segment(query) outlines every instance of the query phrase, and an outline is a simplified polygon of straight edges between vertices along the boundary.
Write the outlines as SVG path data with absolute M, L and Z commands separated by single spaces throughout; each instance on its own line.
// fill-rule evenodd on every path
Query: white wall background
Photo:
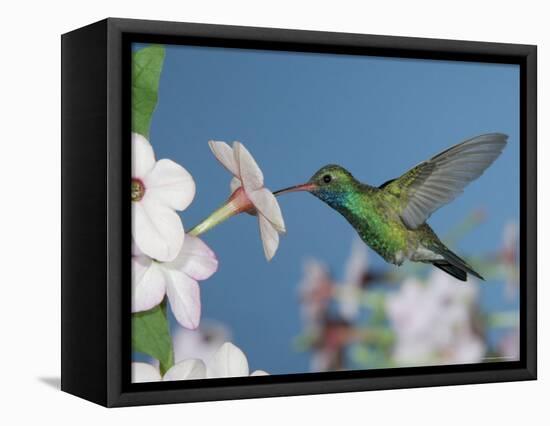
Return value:
M 264 425 L 279 424 L 398 424 L 447 425 L 479 424 L 502 425 L 548 422 L 549 369 L 546 362 L 550 349 L 550 341 L 546 326 L 550 315 L 548 281 L 550 271 L 545 266 L 546 243 L 550 238 L 548 220 L 550 202 L 545 191 L 550 175 L 546 164 L 550 159 L 548 115 L 550 111 L 547 77 L 550 73 L 548 14 L 542 1 L 470 1 L 453 2 L 414 0 L 374 2 L 273 0 L 267 1 L 221 0 L 184 1 L 98 0 L 61 2 L 20 0 L 1 3 L 0 90 L 0 207 L 0 256 L 2 268 L 0 283 L 0 423 L 9 425 L 36 422 L 67 424 L 151 424 L 206 425 L 219 423 Z M 54 389 L 60 369 L 60 34 L 108 16 L 380 34 L 539 44 L 539 245 L 540 249 L 539 300 L 539 381 L 531 382 L 252 400 L 107 410 Z

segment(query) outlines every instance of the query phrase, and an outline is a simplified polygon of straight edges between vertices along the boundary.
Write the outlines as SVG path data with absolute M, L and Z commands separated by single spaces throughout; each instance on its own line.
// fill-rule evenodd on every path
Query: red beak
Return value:
M 300 185 L 297 185 L 286 188 L 273 192 L 274 195 L 278 196 L 286 193 L 303 191 L 307 191 L 309 192 L 317 188 L 317 185 L 313 183 L 308 182 Z

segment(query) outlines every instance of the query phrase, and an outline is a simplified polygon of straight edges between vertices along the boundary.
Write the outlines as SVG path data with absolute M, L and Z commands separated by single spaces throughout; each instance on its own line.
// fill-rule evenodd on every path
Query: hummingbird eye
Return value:
M 330 183 L 332 179 L 331 175 L 327 174 L 323 176 L 323 181 L 328 184 L 329 183 Z

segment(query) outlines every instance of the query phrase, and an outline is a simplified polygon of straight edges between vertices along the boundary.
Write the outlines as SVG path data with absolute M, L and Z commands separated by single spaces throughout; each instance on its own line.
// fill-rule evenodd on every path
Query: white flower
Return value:
M 192 380 L 210 378 L 222 378 L 233 377 L 269 375 L 264 370 L 257 370 L 250 374 L 247 358 L 241 350 L 230 342 L 225 342 L 216 352 L 207 364 L 201 360 L 197 359 L 188 359 L 177 363 L 172 367 L 162 376 L 157 368 L 151 364 L 136 362 L 132 363 L 132 382 L 136 383 L 145 382 L 167 381 L 180 380 Z
M 244 353 L 235 345 L 229 342 L 225 342 L 218 350 L 207 364 L 207 378 L 237 377 L 250 375 L 252 376 L 267 375 L 269 374 L 262 370 L 257 370 L 249 374 L 249 368 L 248 361 Z
M 474 332 L 473 316 L 477 294 L 474 282 L 459 286 L 453 278 L 441 271 L 435 269 L 425 285 L 414 278 L 407 279 L 402 285 L 399 291 L 389 296 L 386 303 L 386 311 L 396 335 L 393 357 L 400 365 L 410 365 L 448 363 L 473 363 L 481 361 L 485 353 L 483 341 Z
M 200 290 L 197 282 L 208 278 L 217 270 L 218 262 L 213 251 L 201 240 L 197 237 L 187 235 L 181 248 L 175 259 L 170 262 L 158 262 L 140 252 L 138 247 L 134 245 L 132 261 L 132 312 L 146 311 L 161 303 L 166 294 L 176 320 L 184 327 L 194 329 L 199 325 L 201 309 Z
M 177 363 L 173 366 L 162 376 L 158 368 L 150 364 L 141 362 L 132 362 L 132 383 L 142 383 L 163 381 L 186 380 L 191 380 L 204 379 L 206 376 L 206 367 L 202 361 L 193 359 L 190 359 Z
M 147 255 L 159 261 L 170 261 L 174 259 L 180 250 L 185 236 L 184 229 L 180 218 L 175 210 L 185 210 L 194 198 L 195 192 L 195 184 L 193 178 L 184 168 L 172 161 L 167 159 L 156 161 L 152 146 L 143 136 L 133 132 L 132 137 L 132 235 L 135 242 L 141 251 Z
M 271 191 L 264 187 L 264 178 L 263 173 L 250 153 L 240 142 L 234 142 L 232 147 L 222 141 L 209 141 L 209 146 L 216 157 L 225 168 L 234 176 L 230 184 L 232 194 L 229 203 L 233 205 L 233 214 L 243 211 L 256 210 L 258 214 L 259 227 L 265 255 L 268 261 L 274 256 L 279 244 L 279 233 L 285 233 L 285 226 L 280 207 L 275 197 Z

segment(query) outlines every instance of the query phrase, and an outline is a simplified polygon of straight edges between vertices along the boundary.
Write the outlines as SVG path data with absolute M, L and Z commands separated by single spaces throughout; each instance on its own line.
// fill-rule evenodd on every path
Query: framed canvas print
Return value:
M 536 46 L 116 19 L 107 19 L 62 36 L 62 390 L 107 406 L 119 406 L 536 379 Z

